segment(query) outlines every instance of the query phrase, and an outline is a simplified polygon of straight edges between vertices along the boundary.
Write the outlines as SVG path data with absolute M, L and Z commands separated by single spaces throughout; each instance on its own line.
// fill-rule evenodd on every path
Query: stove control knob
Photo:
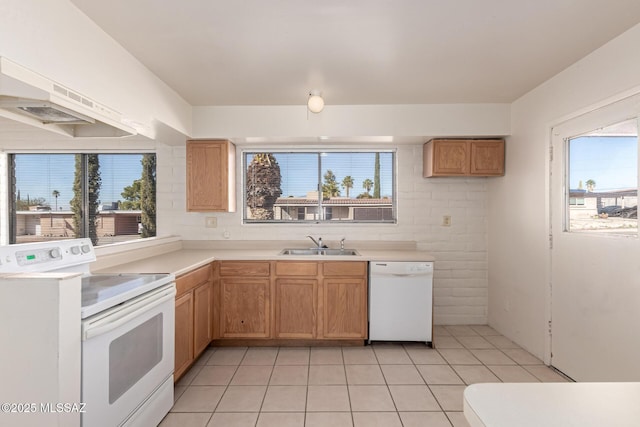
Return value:
M 55 259 L 59 258 L 61 254 L 59 248 L 54 248 L 49 251 L 49 254 L 51 258 Z
M 86 254 L 87 253 L 89 253 L 91 249 L 89 245 L 83 245 L 81 248 L 82 252 Z
M 71 253 L 74 255 L 78 255 L 80 252 L 80 248 L 77 246 L 72 246 L 70 249 Z

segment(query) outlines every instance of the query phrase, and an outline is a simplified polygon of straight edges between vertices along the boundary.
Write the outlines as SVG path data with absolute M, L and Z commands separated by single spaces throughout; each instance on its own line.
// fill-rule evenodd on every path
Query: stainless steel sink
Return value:
M 358 256 L 360 255 L 357 250 L 353 249 L 333 249 L 325 248 L 321 249 L 317 248 L 303 249 L 283 249 L 280 253 L 280 255 L 301 256 L 315 256 L 319 255 L 330 256 Z

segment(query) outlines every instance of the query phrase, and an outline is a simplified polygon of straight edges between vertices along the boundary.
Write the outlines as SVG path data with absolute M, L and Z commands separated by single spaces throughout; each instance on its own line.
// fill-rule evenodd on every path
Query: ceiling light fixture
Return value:
M 307 101 L 308 110 L 314 113 L 319 113 L 323 110 L 324 106 L 324 101 L 319 91 L 310 91 L 308 97 L 308 103 Z

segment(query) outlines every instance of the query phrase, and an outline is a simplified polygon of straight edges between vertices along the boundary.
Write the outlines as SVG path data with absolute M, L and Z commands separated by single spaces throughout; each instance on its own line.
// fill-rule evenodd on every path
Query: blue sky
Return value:
M 638 142 L 636 137 L 604 136 L 585 136 L 571 139 L 570 146 L 569 180 L 571 189 L 577 189 L 581 180 L 586 190 L 586 181 L 591 179 L 596 182 L 595 191 L 600 191 L 629 188 L 638 188 L 638 163 L 637 156 Z
M 570 140 L 570 188 L 577 189 L 581 180 L 585 189 L 586 181 L 592 178 L 596 183 L 595 191 L 601 191 L 625 188 L 636 188 L 638 184 L 637 156 L 638 144 L 636 137 L 584 136 Z M 60 192 L 57 202 L 58 210 L 68 210 L 73 193 L 72 188 L 75 168 L 74 154 L 16 154 L 16 182 L 22 199 L 44 197 L 54 209 L 56 202 L 52 194 L 55 189 Z M 99 199 L 103 205 L 123 199 L 121 195 L 123 189 L 141 176 L 141 154 L 100 154 L 102 185 Z M 308 191 L 314 191 L 317 178 L 317 153 L 274 153 L 281 169 L 283 196 L 305 196 Z M 349 196 L 354 197 L 363 192 L 362 183 L 365 178 L 374 179 L 374 153 L 354 153 L 334 152 L 321 155 L 323 175 L 327 169 L 333 170 L 339 184 L 346 175 L 352 175 L 354 184 Z M 381 153 L 381 195 L 392 195 L 392 179 L 393 153 Z M 342 197 L 346 195 L 344 188 L 340 187 Z M 249 162 L 252 154 L 247 154 Z
M 60 191 L 60 195 L 57 200 L 58 210 L 69 210 L 69 203 L 73 196 L 73 183 L 75 171 L 75 156 L 71 154 L 19 154 L 15 155 L 16 163 L 16 190 L 19 190 L 21 199 L 44 197 L 54 210 L 57 202 L 52 194 L 54 190 Z M 117 201 L 123 200 L 121 193 L 125 187 L 131 185 L 135 179 L 140 179 L 142 170 L 142 154 L 99 154 L 102 183 L 100 193 L 100 204 L 106 204 Z

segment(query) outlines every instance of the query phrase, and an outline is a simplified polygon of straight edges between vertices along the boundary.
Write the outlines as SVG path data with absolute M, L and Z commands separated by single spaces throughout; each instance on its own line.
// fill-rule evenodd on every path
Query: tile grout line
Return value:
M 391 390 L 391 385 L 403 385 L 405 384 L 390 384 L 388 379 L 381 367 L 386 365 L 411 366 L 419 375 L 434 399 L 440 411 L 425 411 L 428 412 L 440 412 L 445 416 L 449 423 L 453 424 L 454 418 L 450 418 L 452 413 L 459 413 L 462 411 L 456 410 L 447 411 L 435 395 L 431 387 L 440 385 L 438 384 L 430 384 L 419 369 L 419 366 L 447 366 L 461 382 L 460 386 L 470 386 L 455 368 L 459 366 L 465 366 L 483 368 L 487 369 L 490 373 L 496 377 L 498 382 L 505 382 L 495 372 L 492 367 L 520 368 L 518 370 L 524 370 L 535 382 L 546 382 L 541 378 L 545 377 L 546 373 L 535 369 L 532 371 L 526 368 L 535 367 L 547 367 L 543 364 L 521 364 L 509 356 L 504 350 L 508 350 L 510 348 L 500 348 L 491 343 L 493 347 L 489 348 L 471 348 L 475 344 L 467 344 L 467 347 L 458 340 L 462 337 L 469 336 L 479 337 L 486 340 L 485 336 L 472 329 L 477 335 L 455 335 L 451 334 L 448 336 L 463 347 L 459 348 L 431 348 L 434 352 L 433 358 L 437 354 L 442 361 L 432 360 L 431 355 L 422 360 L 424 361 L 437 363 L 418 363 L 420 357 L 415 359 L 411 356 L 410 349 L 405 344 L 395 348 L 402 349 L 401 354 L 406 358 L 409 363 L 403 363 L 394 358 L 393 352 L 384 355 L 388 359 L 386 364 L 382 364 L 380 359 L 383 355 L 381 351 L 385 350 L 384 346 L 380 346 L 376 349 L 376 345 L 364 346 L 363 349 L 369 348 L 375 360 L 375 364 L 380 372 L 393 406 L 395 410 L 390 412 L 396 413 L 400 424 L 404 425 L 398 408 L 398 404 L 395 399 Z M 341 358 L 341 363 L 336 365 L 342 368 L 348 399 L 348 410 L 351 417 L 351 423 L 355 425 L 354 409 L 352 403 L 352 398 L 351 387 L 359 384 L 350 384 L 347 374 L 347 367 L 355 363 L 346 364 L 345 354 L 348 348 L 339 345 L 339 354 Z M 251 347 L 244 349 L 242 356 L 234 367 L 233 373 L 231 377 L 224 387 L 220 398 L 215 406 L 212 413 L 208 413 L 209 417 L 207 423 L 211 423 L 225 395 L 228 391 L 234 378 L 248 356 Z M 306 380 L 304 384 L 306 391 L 304 398 L 304 410 L 303 425 L 308 424 L 308 419 L 309 391 L 311 384 L 310 380 L 312 363 L 311 362 L 313 348 L 309 347 L 304 347 L 308 352 L 306 359 Z M 268 365 L 258 365 L 271 367 L 271 371 L 265 386 L 265 392 L 261 400 L 254 426 L 258 425 L 258 422 L 263 411 L 264 405 L 269 388 L 273 379 L 278 358 L 283 348 L 278 346 L 273 362 Z M 441 350 L 463 350 L 472 356 L 477 363 L 469 363 L 453 364 L 442 355 Z M 208 360 L 203 360 L 194 365 L 191 369 L 198 369 L 184 386 L 184 390 L 176 402 L 181 399 L 186 391 L 190 388 L 197 388 L 200 386 L 192 384 L 202 372 L 205 367 L 212 366 L 226 366 L 224 365 L 208 365 L 209 360 L 213 357 L 217 350 L 215 350 L 208 355 Z M 491 360 L 485 361 L 481 360 L 474 354 L 474 350 L 498 350 L 498 354 L 503 356 L 512 363 L 504 364 L 491 364 Z M 352 356 L 354 362 L 362 361 L 356 356 Z M 408 410 L 407 412 L 426 412 L 423 410 Z M 402 382 L 410 382 L 406 385 L 419 385 L 412 383 L 410 379 Z M 316 412 L 344 412 L 342 411 L 313 411 Z M 315 384 L 319 386 L 328 386 L 333 384 Z M 529 353 L 519 347 L 514 349 L 523 351 Z M 442 386 L 453 385 L 455 384 L 439 384 Z M 317 365 L 327 365 L 327 363 L 317 363 Z M 280 411 L 293 413 L 300 411 Z M 379 412 L 374 410 L 365 412 Z M 334 363 L 328 363 L 328 365 L 334 365 Z M 335 360 L 331 359 L 329 361 L 333 362 Z

